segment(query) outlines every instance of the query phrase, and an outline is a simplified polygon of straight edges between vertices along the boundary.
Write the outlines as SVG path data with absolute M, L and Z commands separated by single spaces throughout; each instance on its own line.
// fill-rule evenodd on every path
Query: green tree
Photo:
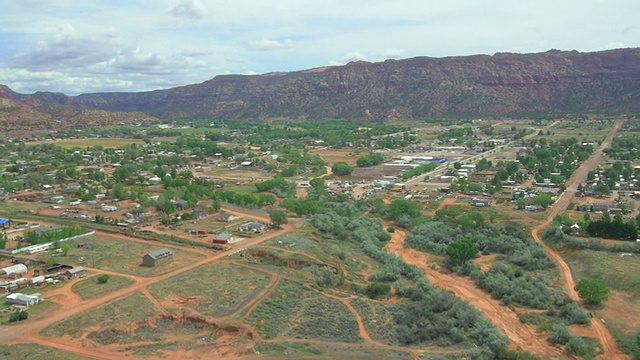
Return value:
M 578 292 L 580 298 L 584 299 L 586 303 L 593 305 L 599 305 L 608 300 L 608 295 L 610 291 L 602 281 L 597 279 L 583 279 L 575 286 L 574 290 Z
M 547 209 L 551 203 L 551 195 L 545 194 L 539 194 L 541 195 L 536 195 L 533 199 L 533 203 L 542 207 L 545 209 Z
M 451 243 L 447 248 L 446 252 L 449 257 L 449 261 L 452 265 L 457 266 L 464 264 L 464 263 L 477 257 L 479 252 L 478 248 L 472 241 L 466 240 L 461 240 Z
M 333 174 L 337 175 L 338 176 L 345 176 L 350 175 L 353 171 L 353 167 L 352 167 L 345 162 L 338 162 L 333 165 L 332 170 Z
M 289 223 L 288 222 L 287 216 L 285 212 L 280 210 L 273 210 L 269 215 L 272 225 L 276 228 L 280 228 L 281 225 Z
M 61 251 L 62 249 L 62 254 L 66 256 L 71 248 L 69 244 L 66 243 L 60 246 Z
M 105 274 L 104 274 L 97 277 L 97 282 L 100 284 L 106 284 L 109 280 L 109 275 Z

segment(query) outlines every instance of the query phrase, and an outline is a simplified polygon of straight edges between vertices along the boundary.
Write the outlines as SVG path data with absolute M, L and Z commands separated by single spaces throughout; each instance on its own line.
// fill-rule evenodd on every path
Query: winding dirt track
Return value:
M 565 289 L 572 300 L 580 303 L 580 299 L 575 289 L 576 283 L 572 275 L 570 268 L 559 254 L 545 244 L 540 236 L 540 232 L 550 225 L 556 216 L 565 212 L 569 205 L 577 190 L 578 185 L 587 179 L 588 172 L 597 168 L 603 159 L 603 150 L 611 146 L 611 144 L 618 131 L 623 124 L 625 120 L 618 120 L 608 135 L 599 148 L 595 150 L 594 154 L 579 167 L 568 182 L 566 190 L 548 211 L 548 218 L 542 223 L 532 229 L 532 235 L 535 240 L 543 245 L 548 254 L 558 266 L 561 272 Z M 599 340 L 605 352 L 600 356 L 605 359 L 631 359 L 628 355 L 622 353 L 618 348 L 615 340 L 608 330 L 600 320 L 595 317 L 592 320 L 592 327 L 595 332 L 594 336 Z
M 456 296 L 480 310 L 484 316 L 494 323 L 500 331 L 511 339 L 513 349 L 521 348 L 525 350 L 548 359 L 554 359 L 567 358 L 562 349 L 549 344 L 545 335 L 537 332 L 535 327 L 522 323 L 515 312 L 494 299 L 487 293 L 476 286 L 473 281 L 465 277 L 450 275 L 428 268 L 425 255 L 417 251 L 403 247 L 406 232 L 396 229 L 386 247 L 387 252 L 400 257 L 406 262 L 422 269 L 425 273 L 428 280 L 436 287 L 453 292 Z

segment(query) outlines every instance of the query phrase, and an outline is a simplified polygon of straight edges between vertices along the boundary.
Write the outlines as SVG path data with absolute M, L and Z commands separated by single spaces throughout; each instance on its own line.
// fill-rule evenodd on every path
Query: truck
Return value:
M 228 240 L 224 239 L 220 239 L 214 238 L 212 241 L 212 243 L 217 244 L 228 244 Z

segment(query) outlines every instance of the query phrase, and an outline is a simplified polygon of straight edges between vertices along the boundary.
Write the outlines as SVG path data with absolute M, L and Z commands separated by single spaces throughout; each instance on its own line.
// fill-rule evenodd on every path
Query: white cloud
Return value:
M 367 61 L 367 57 L 362 53 L 358 51 L 352 51 L 347 53 L 338 60 L 334 60 L 330 61 L 330 65 L 335 65 L 333 66 L 342 65 L 354 61 Z
M 46 0 L 3 1 L 0 16 L 0 82 L 21 91 L 60 91 L 68 93 L 123 90 L 134 91 L 202 82 L 220 74 L 263 73 L 300 70 L 361 60 L 373 61 L 418 56 L 451 56 L 494 53 L 500 51 L 534 52 L 552 49 L 591 51 L 623 46 L 640 46 L 640 28 L 637 24 L 640 2 L 627 0 L 588 0 L 586 6 L 576 6 L 577 1 L 540 0 L 536 2 L 518 2 L 495 0 L 487 3 L 470 0 L 449 1 L 381 0 L 332 0 L 282 1 L 246 0 L 234 2 L 223 0 L 169 0 L 117 2 L 107 8 L 100 1 Z
M 281 41 L 264 38 L 261 39 L 249 42 L 249 49 L 257 51 L 268 51 L 273 50 L 292 49 L 294 46 L 292 40 L 286 39 Z
M 204 5 L 198 0 L 181 0 L 180 3 L 168 9 L 168 13 L 172 15 L 177 17 L 181 17 L 189 19 L 197 19 L 195 20 L 203 19 L 208 13 L 208 12 Z

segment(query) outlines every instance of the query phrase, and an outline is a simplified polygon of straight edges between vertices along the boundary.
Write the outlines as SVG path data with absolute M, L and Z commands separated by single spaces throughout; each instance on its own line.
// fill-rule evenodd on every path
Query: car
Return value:
M 83 278 L 86 276 L 83 274 L 78 276 L 80 277 L 78 278 Z

